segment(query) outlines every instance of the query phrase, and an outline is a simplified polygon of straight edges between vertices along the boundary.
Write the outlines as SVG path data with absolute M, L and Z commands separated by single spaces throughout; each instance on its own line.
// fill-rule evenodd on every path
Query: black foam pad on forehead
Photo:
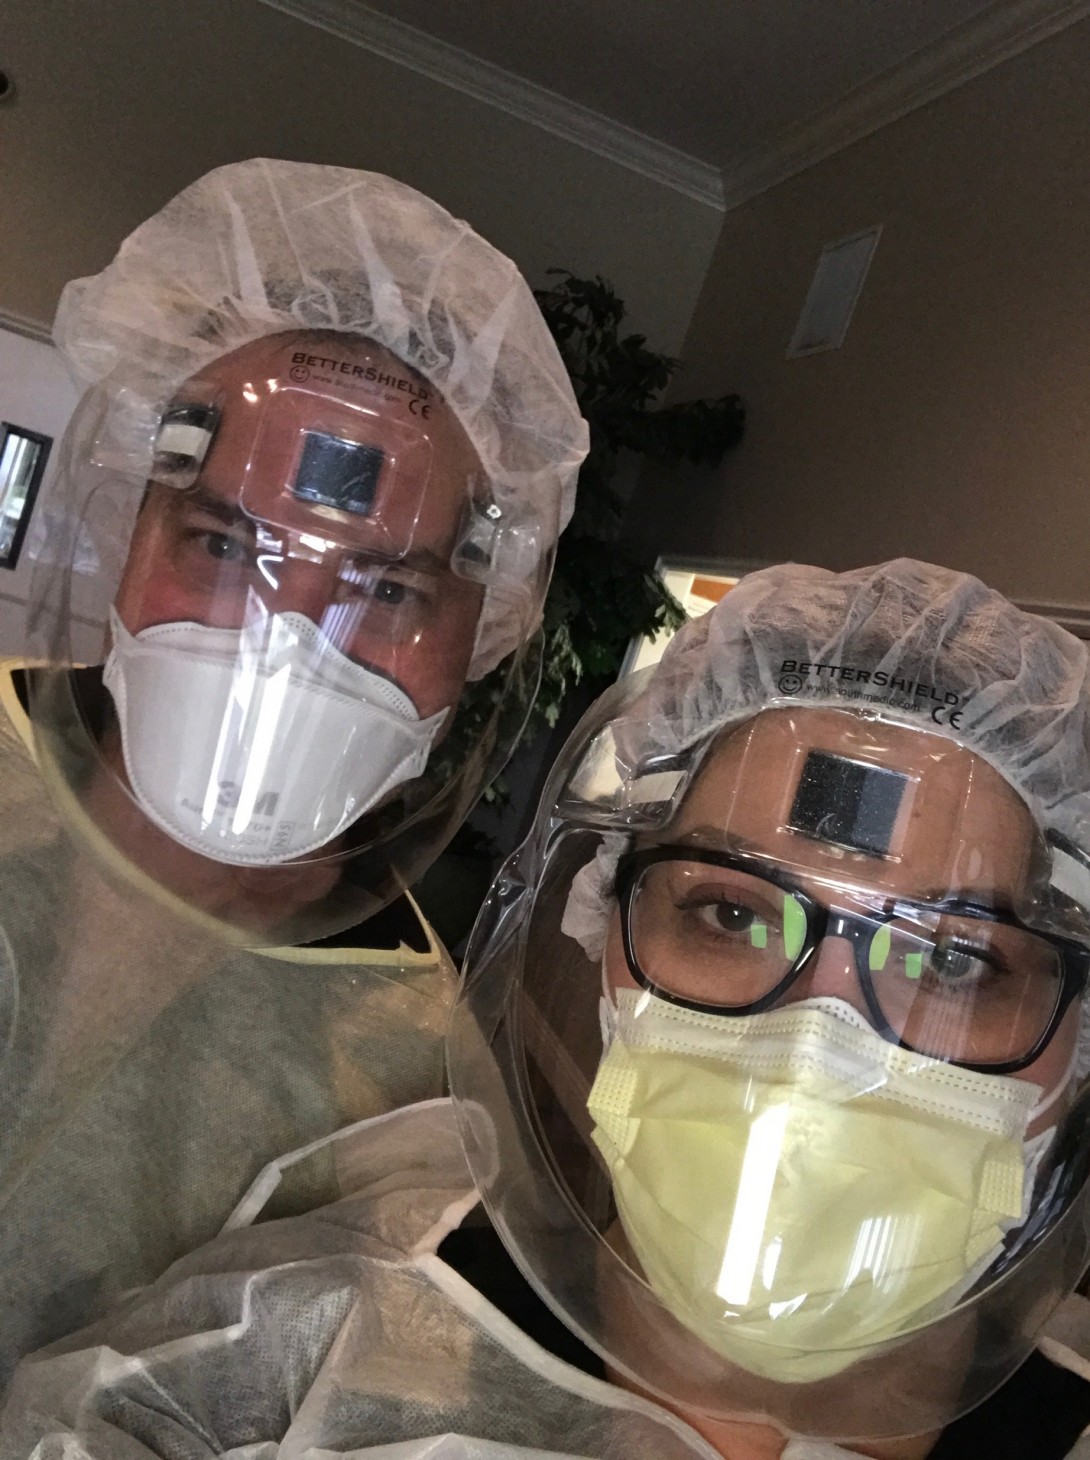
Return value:
M 888 855 L 893 829 L 908 779 L 901 773 L 840 757 L 823 751 L 813 750 L 808 754 L 797 788 L 788 824 L 793 829 L 815 839 L 876 855 Z
M 299 499 L 363 516 L 370 515 L 385 454 L 381 447 L 349 441 L 327 433 L 307 431 L 292 492 Z

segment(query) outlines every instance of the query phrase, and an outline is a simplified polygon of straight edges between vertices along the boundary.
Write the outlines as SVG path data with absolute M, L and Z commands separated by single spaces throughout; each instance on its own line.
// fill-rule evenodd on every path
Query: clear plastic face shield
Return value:
M 620 685 L 589 714 L 558 765 L 533 837 L 502 874 L 467 957 L 467 980 L 451 1035 L 451 1078 L 472 1160 L 499 1228 L 541 1294 L 619 1373 L 678 1407 L 716 1417 L 770 1422 L 789 1433 L 857 1440 L 931 1432 L 979 1402 L 1025 1358 L 1051 1308 L 1075 1285 L 1087 1258 L 1085 1113 L 1074 1095 L 1073 1068 L 1090 948 L 1087 917 L 1026 806 L 996 770 L 953 740 L 874 713 L 785 707 L 768 710 L 667 762 L 640 763 L 626 748 L 644 738 L 637 683 Z
M 50 659 L 72 662 L 71 645 L 56 641 L 78 612 L 80 543 L 96 551 L 97 616 L 106 620 L 101 694 L 42 680 L 34 718 L 70 762 L 60 773 L 120 850 L 189 902 L 251 935 L 297 941 L 360 920 L 414 879 L 454 829 L 502 757 L 525 714 L 533 669 L 523 648 L 479 684 L 473 683 L 482 612 L 507 613 L 529 638 L 550 565 L 532 530 L 506 522 L 459 421 L 432 386 L 384 349 L 354 338 L 290 334 L 265 337 L 217 360 L 179 387 L 138 433 L 125 418 L 125 387 L 115 385 L 101 413 L 88 412 L 68 478 L 78 529 L 64 604 L 45 590 L 40 621 L 52 637 Z M 90 737 L 98 767 L 71 765 L 73 750 L 85 760 Z M 534 570 L 512 563 L 512 537 Z M 234 906 L 224 888 L 244 889 Z

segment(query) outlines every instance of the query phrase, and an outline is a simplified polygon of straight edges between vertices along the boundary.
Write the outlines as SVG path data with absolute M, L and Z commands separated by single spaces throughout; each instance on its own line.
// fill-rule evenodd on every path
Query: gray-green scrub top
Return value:
M 145 900 L 126 896 L 65 834 L 22 736 L 7 674 L 0 670 L 9 717 L 0 712 L 0 1394 L 20 1357 L 86 1324 L 107 1310 L 125 1291 L 151 1281 L 176 1259 L 213 1237 L 260 1170 L 280 1153 L 324 1137 L 350 1123 L 442 1093 L 442 1038 L 456 979 L 450 960 L 425 925 L 414 949 L 281 949 L 259 953 L 232 949 Z M 322 1162 L 307 1163 L 307 1190 L 285 1180 L 265 1215 L 279 1215 L 326 1201 Z

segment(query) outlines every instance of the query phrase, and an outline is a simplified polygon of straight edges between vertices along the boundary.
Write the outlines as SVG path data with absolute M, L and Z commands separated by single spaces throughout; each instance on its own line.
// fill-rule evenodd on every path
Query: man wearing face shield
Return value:
M 65 533 L 51 555 L 67 570 L 39 575 L 32 618 L 37 648 L 52 665 L 73 662 L 72 623 L 102 622 L 105 694 L 66 673 L 40 680 L 33 717 L 59 774 L 107 836 L 184 902 L 249 941 L 305 941 L 357 923 L 412 881 L 454 829 L 509 742 L 535 673 L 532 647 L 556 538 L 568 514 L 587 435 L 551 337 L 518 270 L 469 229 L 413 190 L 371 174 L 259 160 L 220 169 L 196 183 L 135 232 L 103 274 L 68 285 L 57 314 L 56 341 L 88 388 L 65 443 Z
M 555 769 L 531 837 L 503 870 L 473 938 L 448 1046 L 453 1101 L 422 1104 L 295 1154 L 292 1170 L 323 1154 L 335 1161 L 343 1197 L 323 1215 L 253 1227 L 269 1184 L 258 1184 L 221 1239 L 183 1262 L 122 1312 L 22 1369 L 0 1437 L 0 1455 L 24 1455 L 46 1435 L 92 1454 L 162 1454 L 164 1417 L 200 1457 L 260 1441 L 277 1453 L 469 1457 L 551 1454 L 789 1460 L 1064 1457 L 1090 1419 L 1087 1385 L 1037 1352 L 1085 1371 L 1085 1300 L 1069 1298 L 1088 1257 L 1085 1002 L 1089 948 L 1086 646 L 961 574 L 906 560 L 842 575 L 792 566 L 755 574 L 674 641 L 661 665 L 615 687 L 586 716 Z M 493 1226 L 551 1315 L 504 1266 L 450 1140 L 454 1119 Z M 272 1334 L 292 1359 L 270 1362 Z
M 377 174 L 256 160 L 222 168 L 195 183 L 133 234 L 103 273 L 67 286 L 54 336 L 86 389 L 66 436 L 47 557 L 32 583 L 32 672 L 9 675 L 3 688 L 13 724 L 3 746 L 8 812 L 0 853 L 2 984 L 0 1190 L 0 1388 L 20 1355 L 78 1326 L 216 1232 L 262 1166 L 286 1149 L 442 1089 L 440 1041 L 454 986 L 450 962 L 404 892 L 444 846 L 510 748 L 536 687 L 538 622 L 557 535 L 568 518 L 587 433 L 545 322 L 517 269 L 465 225 L 413 190 Z M 283 1182 L 277 1209 L 303 1208 L 335 1189 L 329 1170 L 314 1167 L 304 1186 Z

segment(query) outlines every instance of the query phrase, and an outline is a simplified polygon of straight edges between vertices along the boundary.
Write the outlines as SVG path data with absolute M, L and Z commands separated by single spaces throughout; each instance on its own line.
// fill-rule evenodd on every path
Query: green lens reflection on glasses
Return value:
M 879 972 L 884 970 L 889 957 L 891 946 L 891 931 L 889 925 L 882 925 L 875 930 L 870 943 L 868 958 L 868 965 L 871 972 Z
M 802 905 L 790 894 L 785 894 L 783 912 L 783 938 L 785 955 L 790 962 L 795 962 L 805 944 L 807 929 L 807 914 Z

